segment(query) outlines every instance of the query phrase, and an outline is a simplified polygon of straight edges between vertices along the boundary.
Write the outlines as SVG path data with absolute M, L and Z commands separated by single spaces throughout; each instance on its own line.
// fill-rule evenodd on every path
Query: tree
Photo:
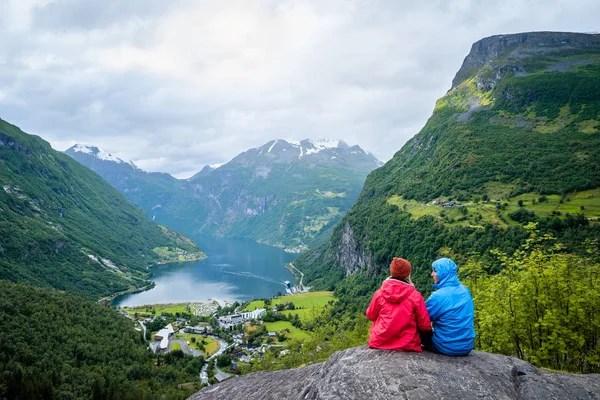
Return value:
M 493 251 L 503 268 L 502 272 L 488 277 L 484 264 L 472 258 L 461 271 L 466 285 L 470 288 L 475 302 L 477 339 L 476 346 L 480 350 L 516 356 L 541 367 L 584 373 L 596 373 L 600 371 L 600 347 L 596 344 L 600 333 L 600 265 L 596 256 L 597 243 L 589 243 L 588 257 L 569 254 L 564 251 L 564 246 L 556 243 L 553 237 L 546 235 L 540 237 L 534 230 L 523 248 L 510 255 L 497 251 Z M 533 229 L 536 224 L 530 224 L 527 229 Z
M 519 207 L 523 207 L 524 203 L 522 199 L 519 199 L 518 201 L 518 205 Z
M 231 355 L 229 354 L 225 354 L 217 357 L 217 366 L 221 368 L 224 367 L 225 367 L 231 364 Z

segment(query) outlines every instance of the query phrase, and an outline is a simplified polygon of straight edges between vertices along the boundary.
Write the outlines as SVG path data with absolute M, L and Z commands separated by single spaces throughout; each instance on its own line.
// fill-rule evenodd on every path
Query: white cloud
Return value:
M 168 172 L 184 178 L 200 170 L 203 165 L 226 161 L 250 147 L 256 147 L 272 139 L 339 138 L 351 144 L 356 143 L 386 161 L 424 125 L 437 99 L 444 94 L 474 41 L 495 34 L 538 30 L 595 31 L 600 5 L 596 0 L 566 1 L 482 1 L 468 0 L 421 2 L 390 0 L 290 0 L 172 1 L 146 0 L 81 2 L 76 0 L 10 0 L 0 3 L 0 33 L 4 39 L 0 51 L 0 117 L 21 126 L 25 131 L 40 135 L 61 150 L 76 142 L 95 144 L 124 159 L 131 159 L 142 168 Z

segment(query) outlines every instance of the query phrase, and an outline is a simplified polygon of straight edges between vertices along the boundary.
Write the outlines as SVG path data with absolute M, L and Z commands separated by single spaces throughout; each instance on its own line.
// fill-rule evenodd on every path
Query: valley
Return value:
M 450 256 L 459 265 L 459 278 L 471 292 L 475 305 L 476 348 L 516 365 L 505 356 L 516 357 L 541 369 L 584 374 L 600 373 L 600 251 L 600 34 L 532 32 L 487 37 L 473 44 L 447 93 L 438 100 L 427 123 L 385 165 L 362 148 L 337 140 L 271 140 L 241 153 L 222 165 L 206 167 L 188 179 L 147 172 L 96 147 L 75 145 L 64 154 L 53 150 L 48 142 L 0 119 L 0 314 L 0 343 L 0 398 L 182 399 L 207 386 L 240 374 L 308 366 L 309 371 L 338 351 L 366 344 L 371 324 L 364 314 L 371 298 L 387 275 L 393 256 L 410 260 L 412 282 L 425 299 L 436 289 L 432 283 L 432 260 Z M 511 368 L 512 392 L 534 367 L 525 365 L 523 373 Z M 284 295 L 291 281 L 311 291 Z M 454 360 L 446 369 L 470 362 L 477 355 Z M 334 362 L 342 354 L 365 354 L 362 348 L 333 356 Z
M 311 327 L 323 313 L 324 309 L 336 301 L 331 292 L 311 292 L 269 298 L 241 303 L 186 303 L 149 305 L 118 308 L 133 322 L 142 326 L 150 348 L 156 353 L 158 358 L 179 351 L 194 357 L 202 357 L 208 361 L 208 367 L 203 368 L 203 383 L 214 384 L 237 374 L 251 372 L 266 354 L 284 357 L 289 354 L 288 347 L 310 339 L 314 334 Z M 244 317 L 248 313 L 252 313 L 251 317 Z M 165 329 L 169 329 L 166 334 L 162 333 Z
M 149 173 L 94 146 L 74 145 L 64 153 L 98 173 L 131 201 L 146 210 L 148 217 L 154 221 L 190 235 L 199 234 L 246 239 L 281 248 L 293 253 L 299 253 L 313 247 L 327 239 L 336 223 L 341 219 L 356 199 L 368 173 L 383 164 L 372 155 L 358 146 L 351 146 L 340 140 L 303 140 L 298 142 L 275 139 L 255 148 L 249 149 L 216 168 L 207 166 L 189 179 L 179 180 L 165 173 Z

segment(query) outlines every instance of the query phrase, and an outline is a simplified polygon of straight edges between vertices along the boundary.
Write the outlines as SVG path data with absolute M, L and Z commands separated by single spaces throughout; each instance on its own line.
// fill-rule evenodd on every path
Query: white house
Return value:
M 248 320 L 257 319 L 261 317 L 266 314 L 266 309 L 262 308 L 260 308 L 250 312 L 241 313 L 244 320 Z
M 166 327 L 160 330 L 154 335 L 154 339 L 156 340 L 160 340 L 159 350 L 160 349 L 162 350 L 167 349 L 169 341 L 169 336 L 174 333 L 174 330 L 171 324 L 168 324 Z
M 218 317 L 218 323 L 221 328 L 227 328 L 253 319 L 257 319 L 266 314 L 266 309 L 262 308 L 255 310 L 251 312 L 238 313 L 225 316 Z

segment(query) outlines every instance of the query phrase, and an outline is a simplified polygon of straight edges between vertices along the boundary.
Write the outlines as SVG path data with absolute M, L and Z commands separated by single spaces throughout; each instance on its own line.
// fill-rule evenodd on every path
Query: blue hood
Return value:
M 450 286 L 456 286 L 461 285 L 457 275 L 458 269 L 454 261 L 448 258 L 442 258 L 433 262 L 432 265 L 433 270 L 435 271 L 438 277 L 438 283 L 433 285 L 434 288 L 437 289 Z

